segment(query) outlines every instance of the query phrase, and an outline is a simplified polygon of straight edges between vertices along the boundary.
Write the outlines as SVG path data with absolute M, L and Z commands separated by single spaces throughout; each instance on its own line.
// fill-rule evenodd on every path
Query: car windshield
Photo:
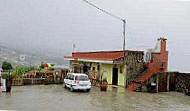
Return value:
M 82 81 L 87 81 L 88 79 L 88 77 L 86 76 L 76 76 L 77 80 Z

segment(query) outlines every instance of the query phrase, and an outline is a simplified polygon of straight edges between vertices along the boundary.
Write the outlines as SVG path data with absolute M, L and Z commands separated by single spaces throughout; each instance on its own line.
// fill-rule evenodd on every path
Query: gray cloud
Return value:
M 11 47 L 17 48 L 23 50 L 27 50 L 35 52 L 50 52 L 57 56 L 62 56 L 70 54 L 72 51 L 72 44 L 76 43 L 76 51 L 103 50 L 117 50 L 122 49 L 122 22 L 103 13 L 93 8 L 86 4 L 81 0 L 24 0 L 0 0 L 0 44 Z M 159 1 L 157 0 L 109 0 L 89 0 L 93 3 L 123 18 L 127 19 L 126 33 L 127 35 L 127 49 L 145 49 L 149 47 L 154 47 L 157 38 L 161 36 L 166 36 L 168 39 L 168 49 L 170 52 L 170 70 L 174 70 L 189 71 L 190 64 L 188 60 L 190 53 L 190 45 L 188 45 L 190 41 L 190 7 L 190 2 L 182 2 L 174 0 Z

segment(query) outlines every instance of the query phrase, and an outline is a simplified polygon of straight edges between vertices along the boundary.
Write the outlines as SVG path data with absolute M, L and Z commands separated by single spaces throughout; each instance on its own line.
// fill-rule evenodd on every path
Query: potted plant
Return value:
M 108 84 L 106 76 L 102 81 L 101 79 L 100 87 L 101 91 L 107 91 Z

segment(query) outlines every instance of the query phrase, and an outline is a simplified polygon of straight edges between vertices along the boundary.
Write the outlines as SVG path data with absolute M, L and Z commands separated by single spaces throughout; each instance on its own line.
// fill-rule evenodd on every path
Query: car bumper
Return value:
M 91 89 L 91 86 L 73 86 L 73 89 L 76 90 L 84 90 Z

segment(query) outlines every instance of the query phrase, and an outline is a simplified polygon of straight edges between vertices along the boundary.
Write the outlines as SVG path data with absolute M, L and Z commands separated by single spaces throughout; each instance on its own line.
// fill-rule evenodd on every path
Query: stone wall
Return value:
M 126 77 L 125 75 L 126 83 L 126 88 L 131 82 L 132 81 L 139 77 L 142 73 L 143 72 L 147 69 L 145 64 L 143 56 L 144 56 L 144 53 L 140 51 L 127 51 L 125 58 L 120 58 L 114 61 L 116 63 L 124 63 L 122 64 L 126 65 Z
M 181 75 L 180 73 L 176 79 L 176 91 L 179 92 L 186 93 L 186 94 L 190 93 L 190 74 L 185 73 L 181 73 Z
M 125 85 L 127 85 L 133 80 L 139 77 L 140 75 L 141 74 L 147 69 L 144 62 L 143 57 L 144 53 L 129 52 L 127 55 L 127 61 L 126 65 L 127 63 L 126 80 L 128 84 Z
M 148 87 L 147 86 L 152 83 L 156 83 L 157 85 L 157 89 L 158 91 L 156 92 L 161 92 L 174 91 L 179 92 L 190 95 L 190 74 L 188 73 L 171 72 L 160 72 L 162 73 L 157 73 L 153 75 L 150 79 L 143 84 L 142 83 L 141 91 L 147 91 Z

